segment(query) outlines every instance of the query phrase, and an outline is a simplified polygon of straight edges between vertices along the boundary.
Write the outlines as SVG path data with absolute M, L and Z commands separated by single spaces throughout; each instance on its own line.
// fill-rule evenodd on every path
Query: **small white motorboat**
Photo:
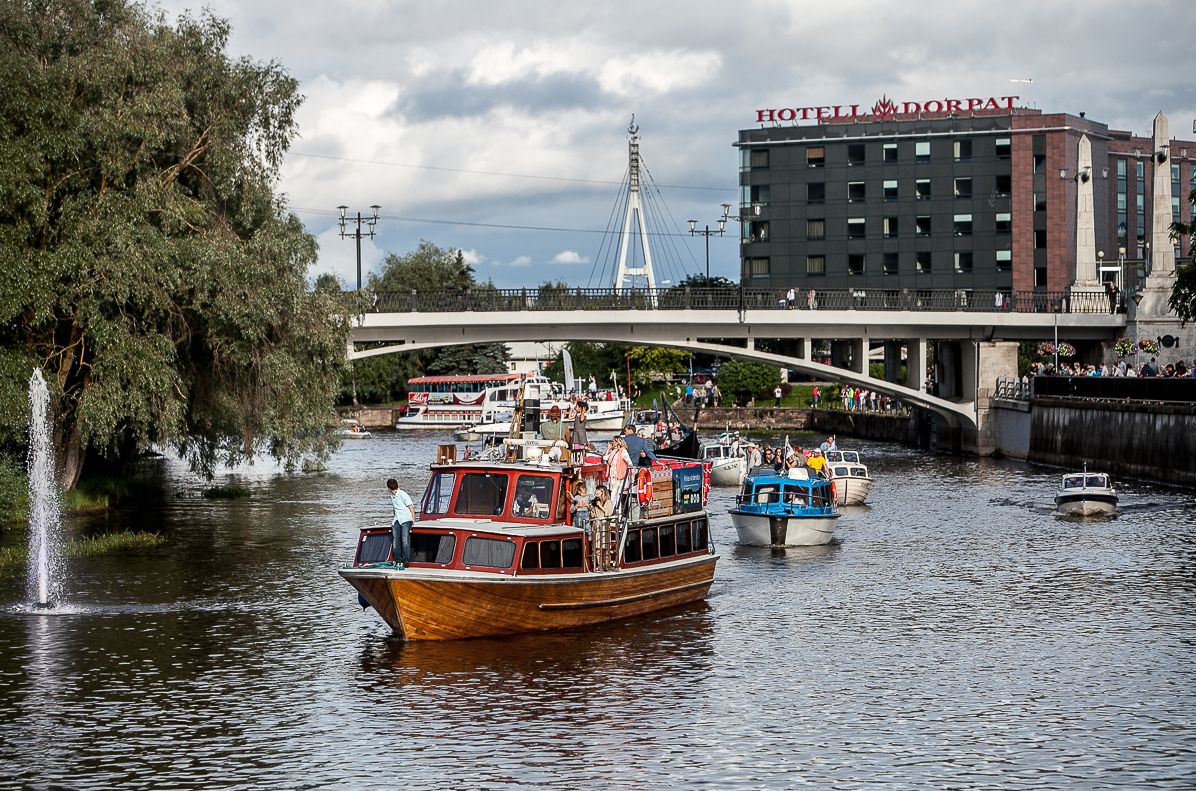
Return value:
M 354 419 L 344 419 L 341 428 L 337 430 L 336 434 L 343 439 L 363 439 L 370 438 L 371 434 L 364 426 Z
M 1101 515 L 1115 513 L 1118 503 L 1118 496 L 1108 475 L 1104 473 L 1089 473 L 1086 469 L 1082 472 L 1065 474 L 1055 497 L 1056 511 L 1061 514 L 1079 516 Z
M 865 504 L 873 482 L 869 476 L 867 467 L 860 461 L 859 453 L 855 451 L 828 450 L 824 454 L 827 464 L 827 472 L 833 484 L 835 501 L 839 506 L 852 506 Z
M 744 447 L 740 442 L 734 442 L 726 443 L 721 441 L 704 445 L 702 449 L 702 460 L 710 464 L 710 480 L 712 485 L 723 486 L 738 486 L 742 484 L 747 472 L 748 463 Z

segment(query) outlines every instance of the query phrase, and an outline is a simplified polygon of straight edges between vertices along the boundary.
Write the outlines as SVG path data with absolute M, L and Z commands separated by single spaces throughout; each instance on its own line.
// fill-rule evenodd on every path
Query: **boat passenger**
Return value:
M 621 514 L 625 491 L 631 476 L 630 470 L 634 466 L 623 438 L 615 436 L 609 443 L 607 451 L 603 457 L 608 466 L 608 479 L 611 485 L 610 493 L 614 504 L 614 513 Z
M 564 438 L 564 428 L 562 422 L 562 411 L 558 405 L 554 405 L 548 410 L 547 419 L 540 424 L 540 436 L 547 440 L 560 440 Z
M 826 462 L 821 449 L 814 449 L 805 464 L 817 474 L 825 477 L 827 468 Z
M 586 422 L 587 418 L 588 404 L 584 401 L 577 401 L 574 407 L 574 412 L 572 432 L 571 438 L 574 448 L 585 448 L 588 441 Z
M 574 485 L 572 498 L 573 516 L 572 525 L 589 533 L 591 501 L 585 480 L 577 480 Z

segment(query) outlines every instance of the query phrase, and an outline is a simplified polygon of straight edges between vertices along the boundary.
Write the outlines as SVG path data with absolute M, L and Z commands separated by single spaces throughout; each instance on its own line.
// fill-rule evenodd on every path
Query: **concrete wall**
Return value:
M 1029 455 L 1031 428 L 1031 407 L 1027 401 L 1016 401 L 1001 399 L 993 399 L 991 409 L 988 415 L 994 443 L 992 454 L 1026 461 Z
M 1091 469 L 1109 472 L 1115 476 L 1153 480 L 1189 486 L 1196 485 L 1196 421 L 1196 404 L 1156 404 L 1101 402 L 1061 398 L 1036 398 L 1031 400 L 1031 426 L 1029 460 L 1079 470 L 1086 461 Z

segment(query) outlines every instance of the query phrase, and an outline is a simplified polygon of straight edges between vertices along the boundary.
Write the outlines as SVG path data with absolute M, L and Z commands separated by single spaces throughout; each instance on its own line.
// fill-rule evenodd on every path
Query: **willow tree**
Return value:
M 345 361 L 350 308 L 339 294 L 305 288 L 305 272 L 316 256 L 316 244 L 275 191 L 280 163 L 296 131 L 297 83 L 278 65 L 227 56 L 228 24 L 209 15 L 170 22 L 129 0 L 0 0 L 0 331 L 0 442 L 18 443 L 24 427 L 23 392 L 34 365 L 43 368 L 56 397 L 56 441 L 63 460 L 65 486 L 74 486 L 86 458 L 120 459 L 154 444 L 173 446 L 201 471 L 267 452 L 288 465 L 327 451 L 326 422 Z

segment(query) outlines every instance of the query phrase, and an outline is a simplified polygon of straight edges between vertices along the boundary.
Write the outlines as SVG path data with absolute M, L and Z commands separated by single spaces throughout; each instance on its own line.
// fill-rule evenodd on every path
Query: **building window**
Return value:
M 807 239 L 825 239 L 825 219 L 818 218 L 816 219 L 807 219 Z
M 996 233 L 1007 234 L 1011 232 L 1011 213 L 997 213 L 995 216 L 995 225 L 994 229 Z
M 1012 258 L 1011 251 L 1007 250 L 998 250 L 995 255 L 997 272 L 1006 272 L 1010 271 Z
M 929 274 L 932 270 L 932 254 L 928 251 L 920 251 L 915 253 L 915 264 L 916 272 L 920 274 Z
M 808 167 L 822 167 L 825 163 L 825 148 L 820 146 L 806 148 L 806 158 Z
M 958 177 L 954 179 L 954 194 L 956 198 L 971 198 L 973 193 L 972 190 L 972 177 Z
M 1011 191 L 1011 176 L 1006 174 L 1000 174 L 995 177 L 995 190 L 999 197 L 1008 197 Z
M 849 144 L 847 148 L 847 158 L 849 166 L 860 165 L 864 164 L 866 160 L 865 148 L 865 144 Z
M 750 205 L 753 204 L 767 205 L 770 200 L 770 185 L 752 185 L 750 189 L 749 201 L 746 202 Z
M 865 182 L 848 182 L 848 198 L 849 202 L 861 202 L 865 200 Z
M 865 238 L 865 218 L 849 218 L 847 221 L 848 239 L 861 239 Z
M 807 184 L 807 203 L 822 203 L 825 199 L 825 184 L 820 182 Z
M 931 184 L 930 179 L 917 179 L 915 182 L 915 196 L 917 200 L 929 199 L 931 196 Z
M 895 180 L 887 180 L 883 182 L 883 199 L 886 201 L 893 201 L 898 199 L 898 182 Z
M 1046 249 L 1047 243 L 1047 231 L 1044 229 L 1036 229 L 1034 232 L 1034 249 Z
M 1036 267 L 1034 270 L 1035 275 L 1034 280 L 1034 287 L 1047 287 L 1047 269 L 1044 267 Z
M 825 256 L 818 255 L 807 256 L 807 275 L 825 275 Z
M 745 266 L 748 276 L 753 278 L 760 277 L 767 277 L 770 273 L 770 257 L 754 257 L 745 259 Z
M 917 141 L 915 144 L 915 160 L 919 162 L 925 162 L 930 160 L 930 141 Z
M 955 272 L 963 274 L 971 273 L 973 269 L 973 252 L 960 252 L 958 251 L 954 253 L 954 264 Z
M 972 140 L 958 140 L 954 142 L 954 157 L 955 161 L 964 161 L 971 160 L 972 156 Z
M 953 220 L 953 225 L 955 236 L 972 236 L 973 220 L 971 214 L 955 214 Z
M 1046 211 L 1046 195 L 1045 191 L 1033 193 L 1034 211 Z
M 898 147 L 896 143 L 885 143 L 882 148 L 883 154 L 883 161 L 887 163 L 896 162 L 898 158 Z
M 883 274 L 888 275 L 894 275 L 898 274 L 899 268 L 899 254 L 895 252 L 887 252 L 883 254 Z
M 770 165 L 770 151 L 767 149 L 750 149 L 750 157 L 751 155 L 750 166 L 753 169 L 768 169 Z
M 1011 154 L 1011 143 L 1010 138 L 997 138 L 995 141 L 995 154 L 997 158 L 1006 159 L 1010 158 Z
M 850 254 L 848 257 L 848 271 L 849 275 L 863 275 L 865 271 L 865 256 L 861 254 Z
M 931 216 L 917 216 L 915 219 L 915 235 L 919 237 L 926 237 L 931 235 Z
M 1040 174 L 1045 173 L 1046 159 L 1046 154 L 1033 154 L 1033 168 L 1032 172 L 1035 174 Z
M 763 242 L 769 239 L 769 221 L 752 221 L 750 224 L 750 241 L 755 242 Z
M 899 217 L 883 217 L 883 236 L 886 238 L 895 238 L 898 236 L 899 224 Z

